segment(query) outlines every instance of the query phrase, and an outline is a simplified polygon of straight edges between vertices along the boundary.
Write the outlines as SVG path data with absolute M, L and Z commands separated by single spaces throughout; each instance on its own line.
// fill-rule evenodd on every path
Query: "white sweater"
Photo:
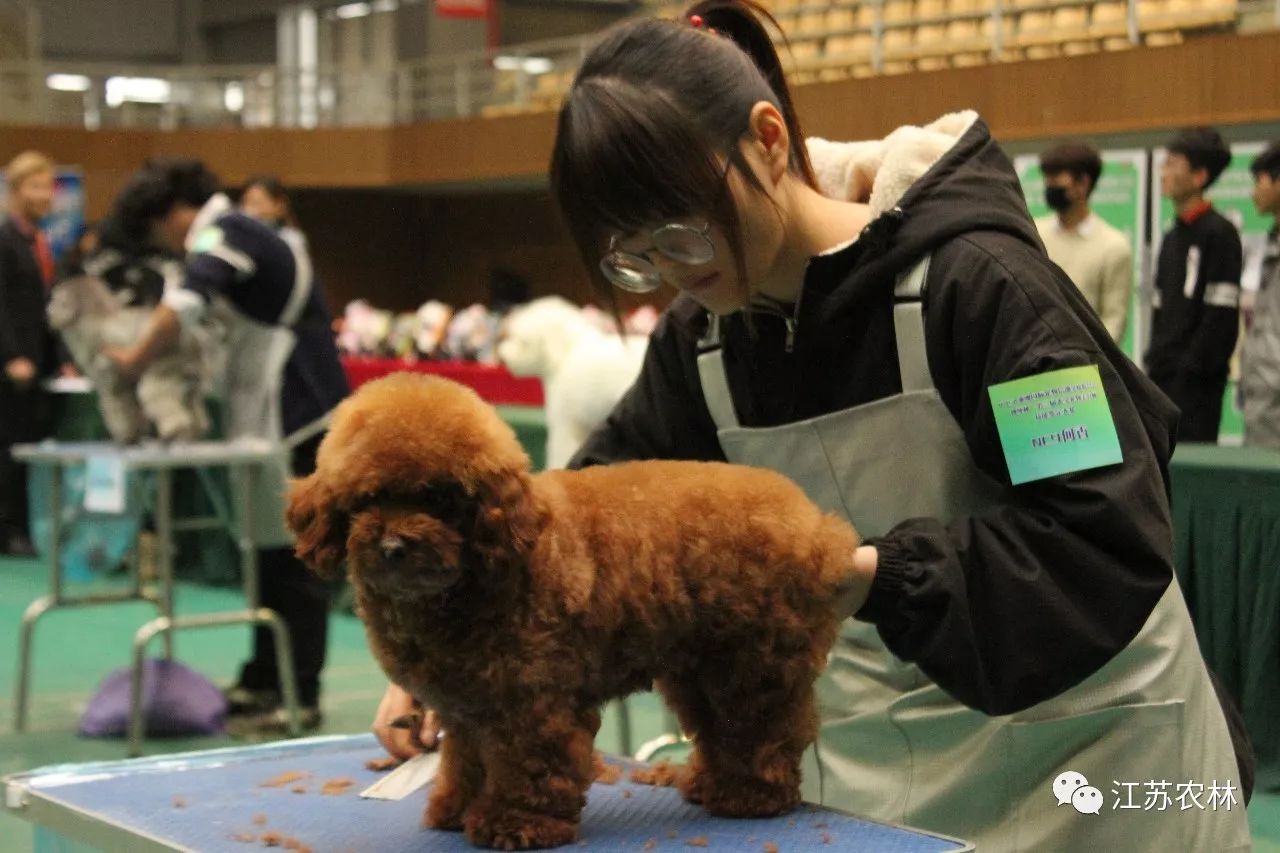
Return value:
M 1118 342 L 1125 331 L 1133 277 L 1132 252 L 1127 237 L 1093 213 L 1087 218 L 1074 229 L 1065 229 L 1056 215 L 1036 219 L 1036 224 L 1050 258 L 1065 271 L 1100 317 L 1111 336 Z

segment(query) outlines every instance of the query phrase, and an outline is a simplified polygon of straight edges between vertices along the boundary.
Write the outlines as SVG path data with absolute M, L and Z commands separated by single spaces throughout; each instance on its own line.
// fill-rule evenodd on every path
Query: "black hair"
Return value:
M 289 197 L 285 186 L 277 176 L 264 174 L 259 174 L 251 177 L 244 183 L 243 192 L 255 187 L 262 190 L 276 202 L 287 202 Z
M 1178 133 L 1166 146 L 1169 152 L 1183 156 L 1188 162 L 1192 170 L 1204 169 L 1208 176 L 1202 190 L 1207 190 L 1214 183 L 1229 164 L 1231 159 L 1231 150 L 1217 130 L 1206 127 L 1198 127 L 1184 130 Z
M 218 178 L 201 162 L 193 159 L 169 158 L 150 158 L 128 181 L 117 197 L 111 214 L 131 240 L 147 242 L 154 224 L 165 217 L 179 204 L 200 208 L 220 189 Z
M 1093 145 L 1083 142 L 1068 142 L 1057 145 L 1041 154 L 1040 161 L 1041 172 L 1049 177 L 1065 173 L 1077 179 L 1085 177 L 1090 178 L 1090 195 L 1096 186 L 1102 172 L 1103 165 L 1099 152 Z
M 711 0 L 691 7 L 681 21 L 648 19 L 625 22 L 609 28 L 586 56 L 561 109 L 550 169 L 553 191 L 584 261 L 594 274 L 608 231 L 628 232 L 662 220 L 705 214 L 723 229 L 737 261 L 740 282 L 746 286 L 739 220 L 732 195 L 726 188 L 727 170 L 736 168 L 747 185 L 763 193 L 763 188 L 745 161 L 737 143 L 748 130 L 752 106 L 762 101 L 774 104 L 785 119 L 790 138 L 789 169 L 812 187 L 816 182 L 780 62 L 764 22 L 777 26 L 767 11 L 749 0 Z M 701 27 L 690 23 L 693 16 L 701 17 Z
M 1263 174 L 1267 174 L 1274 180 L 1280 180 L 1280 141 L 1272 143 L 1253 160 L 1250 167 L 1250 171 L 1255 178 Z
M 241 196 L 250 189 L 256 187 L 265 192 L 274 202 L 284 205 L 284 214 L 281 221 L 276 224 L 297 227 L 297 222 L 289 192 L 279 177 L 267 174 L 257 174 L 249 178 L 245 183 L 242 190 Z

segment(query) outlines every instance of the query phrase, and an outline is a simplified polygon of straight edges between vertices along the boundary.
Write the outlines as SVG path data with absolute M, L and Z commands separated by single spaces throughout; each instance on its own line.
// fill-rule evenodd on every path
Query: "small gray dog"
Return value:
M 200 334 L 184 329 L 176 347 L 146 367 L 136 384 L 124 380 L 101 352 L 105 346 L 132 346 L 146 331 L 151 312 L 148 308 L 129 307 L 98 278 L 81 277 L 64 280 L 53 289 L 47 311 L 50 326 L 59 332 L 79 369 L 90 380 L 96 390 L 103 419 L 114 442 L 132 444 L 153 435 L 166 442 L 196 440 L 206 434 L 210 424 L 204 401 L 204 391 L 208 384 L 208 340 Z

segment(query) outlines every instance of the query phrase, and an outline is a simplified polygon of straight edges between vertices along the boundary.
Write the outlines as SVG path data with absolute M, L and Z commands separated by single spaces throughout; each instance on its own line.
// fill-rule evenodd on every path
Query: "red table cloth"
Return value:
M 443 376 L 470 387 L 483 399 L 492 404 L 540 406 L 544 405 L 543 388 L 540 378 L 516 378 L 504 366 L 454 361 L 408 361 L 397 359 L 344 357 L 342 362 L 353 391 L 366 382 L 397 371 L 405 371 Z

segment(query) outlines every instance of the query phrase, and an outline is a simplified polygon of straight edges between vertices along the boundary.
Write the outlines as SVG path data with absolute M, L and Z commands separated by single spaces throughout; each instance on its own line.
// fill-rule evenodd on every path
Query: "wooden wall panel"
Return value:
M 496 118 L 452 120 L 399 127 L 392 131 L 392 181 L 400 183 L 425 184 L 537 177 L 546 175 L 555 134 L 555 115 L 548 113 Z
M 391 130 L 383 128 L 321 128 L 308 131 L 277 129 L 248 131 L 226 130 L 188 130 L 156 134 L 155 148 L 162 153 L 197 157 L 204 160 L 229 184 L 237 184 L 253 173 L 266 172 L 280 175 L 286 183 L 299 186 L 360 187 L 386 186 L 393 182 L 388 167 Z

